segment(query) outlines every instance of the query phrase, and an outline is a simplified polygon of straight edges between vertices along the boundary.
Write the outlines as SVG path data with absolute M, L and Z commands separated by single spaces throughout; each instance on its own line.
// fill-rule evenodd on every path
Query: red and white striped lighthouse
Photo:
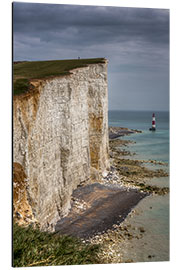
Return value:
M 153 113 L 152 118 L 152 127 L 148 130 L 155 131 L 156 130 L 156 126 L 155 117 L 155 113 Z

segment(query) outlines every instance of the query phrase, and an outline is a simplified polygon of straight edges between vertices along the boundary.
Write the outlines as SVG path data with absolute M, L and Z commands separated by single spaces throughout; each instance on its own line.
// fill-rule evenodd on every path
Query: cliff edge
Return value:
M 65 65 L 66 61 L 52 61 L 30 62 L 19 63 L 15 65 L 14 78 L 15 83 L 21 79 L 26 80 L 28 87 L 28 91 L 18 91 L 18 86 L 16 83 L 16 90 L 18 94 L 13 97 L 13 147 L 14 175 L 16 175 L 15 187 L 18 183 L 16 169 L 17 168 L 23 171 L 24 190 L 25 188 L 24 201 L 24 210 L 22 201 L 19 197 L 14 195 L 14 208 L 16 216 L 18 208 L 19 220 L 27 210 L 32 213 L 34 220 L 37 220 L 43 230 L 53 230 L 56 222 L 61 218 L 67 214 L 70 208 L 70 201 L 73 190 L 80 184 L 98 181 L 104 173 L 108 170 L 109 165 L 108 150 L 109 152 L 108 131 L 107 64 L 107 60 L 103 59 L 84 60 L 72 60 L 74 65 L 69 65 L 71 60 L 67 60 L 68 67 L 60 69 L 61 65 Z M 48 74 L 47 70 L 56 71 Z M 27 81 L 27 74 L 31 74 L 29 79 Z M 42 74 L 39 73 L 42 68 Z M 17 206 L 21 203 L 21 207 Z

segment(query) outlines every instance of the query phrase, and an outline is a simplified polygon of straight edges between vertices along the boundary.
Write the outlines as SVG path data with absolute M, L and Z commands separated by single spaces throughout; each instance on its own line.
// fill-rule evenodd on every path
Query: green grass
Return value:
M 35 79 L 46 78 L 54 76 L 60 76 L 70 74 L 70 70 L 77 68 L 86 66 L 89 64 L 104 63 L 106 59 L 102 58 L 95 58 L 93 59 L 80 59 L 64 60 L 42 61 L 21 62 L 16 64 L 15 63 L 13 67 L 14 85 L 14 95 L 22 94 L 23 93 L 29 90 L 29 80 L 31 79 Z M 25 81 L 26 78 L 26 83 Z
M 75 265 L 100 263 L 96 256 L 100 247 L 96 245 L 84 244 L 79 240 L 75 238 L 67 236 L 62 236 L 52 233 L 42 232 L 37 229 L 34 229 L 30 227 L 25 228 L 14 224 L 13 229 L 13 267 L 43 266 L 62 265 Z
M 17 95 L 27 92 L 28 88 L 29 90 L 30 85 L 29 80 L 25 78 L 21 78 L 23 79 L 17 79 L 14 83 L 14 87 L 16 95 Z

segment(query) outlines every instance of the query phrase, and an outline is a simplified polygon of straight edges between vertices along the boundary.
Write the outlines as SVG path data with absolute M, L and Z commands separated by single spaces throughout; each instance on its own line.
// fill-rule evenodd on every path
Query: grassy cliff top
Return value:
M 59 76 L 66 75 L 70 74 L 70 70 L 81 67 L 84 67 L 90 64 L 103 63 L 105 63 L 105 58 L 93 58 L 91 59 L 82 59 L 62 60 L 38 61 L 16 62 L 13 67 L 13 76 L 14 95 L 16 95 L 24 93 L 28 91 L 30 85 L 29 81 L 32 79 L 38 79 L 51 77 L 55 76 Z

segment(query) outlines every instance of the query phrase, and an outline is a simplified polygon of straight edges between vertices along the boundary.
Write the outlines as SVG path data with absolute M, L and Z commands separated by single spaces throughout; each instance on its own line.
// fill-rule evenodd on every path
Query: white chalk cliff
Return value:
M 27 201 L 32 210 L 33 217 L 39 222 L 42 229 L 46 229 L 53 228 L 54 224 L 62 217 L 68 213 L 70 206 L 70 201 L 73 190 L 80 184 L 92 181 L 98 181 L 102 174 L 108 170 L 109 165 L 108 150 L 109 152 L 108 131 L 108 110 L 107 67 L 107 60 L 104 63 L 90 64 L 86 67 L 78 68 L 71 70 L 71 74 L 52 78 L 32 80 L 30 83 L 34 85 L 34 89 L 27 93 L 18 96 L 14 96 L 13 109 L 13 123 L 14 127 L 13 142 L 13 150 L 14 162 L 20 165 L 23 169 L 26 176 L 25 182 L 26 182 Z

